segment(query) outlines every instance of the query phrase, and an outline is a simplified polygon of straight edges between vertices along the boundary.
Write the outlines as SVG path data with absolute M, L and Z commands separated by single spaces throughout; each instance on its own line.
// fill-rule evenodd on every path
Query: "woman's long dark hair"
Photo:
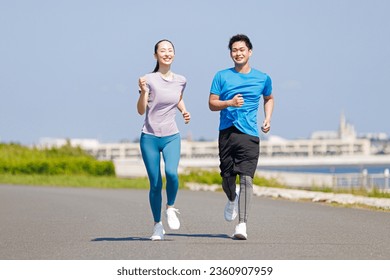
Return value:
M 165 41 L 171 44 L 173 48 L 174 52 L 175 50 L 174 46 L 172 42 L 166 39 L 163 39 L 159 41 L 155 44 L 154 50 L 154 54 L 157 54 L 158 47 L 160 43 Z M 159 64 L 157 60 L 156 65 L 153 71 L 152 72 L 154 73 L 158 71 L 159 69 Z

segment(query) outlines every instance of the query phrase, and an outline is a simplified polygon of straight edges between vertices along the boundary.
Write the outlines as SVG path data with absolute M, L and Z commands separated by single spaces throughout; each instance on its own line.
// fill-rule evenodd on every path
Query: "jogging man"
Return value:
M 250 207 L 251 198 L 253 194 L 253 179 L 257 166 L 259 155 L 259 145 L 260 141 L 257 120 L 260 100 L 263 95 L 263 105 L 265 117 L 261 129 L 266 134 L 270 129 L 271 118 L 274 106 L 274 101 L 272 93 L 272 83 L 270 77 L 266 74 L 249 66 L 249 60 L 252 54 L 252 43 L 246 35 L 239 34 L 232 37 L 229 42 L 230 55 L 234 63 L 234 67 L 217 72 L 212 82 L 209 99 L 209 107 L 211 111 L 220 111 L 219 140 L 220 173 L 223 179 L 222 186 L 228 200 L 224 212 L 225 220 L 234 221 L 238 213 L 239 219 L 233 236 L 238 239 L 247 240 L 247 234 L 246 225 Z M 236 192 L 236 180 L 238 174 L 240 188 Z

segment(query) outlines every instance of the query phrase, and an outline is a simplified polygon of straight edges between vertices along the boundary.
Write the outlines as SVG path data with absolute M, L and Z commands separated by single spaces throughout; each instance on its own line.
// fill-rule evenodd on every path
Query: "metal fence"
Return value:
M 389 169 L 385 169 L 384 173 L 374 174 L 368 174 L 364 169 L 362 173 L 340 174 L 335 174 L 333 177 L 333 188 L 353 188 L 378 189 L 383 191 L 390 192 L 390 174 Z

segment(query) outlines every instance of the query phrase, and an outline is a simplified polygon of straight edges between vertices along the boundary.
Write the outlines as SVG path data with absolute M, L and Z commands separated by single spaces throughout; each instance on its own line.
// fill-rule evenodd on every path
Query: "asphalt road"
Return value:
M 244 241 L 231 239 L 236 224 L 225 222 L 223 218 L 223 210 L 226 200 L 223 193 L 199 192 L 180 190 L 177 200 L 176 207 L 180 209 L 181 228 L 177 231 L 170 231 L 164 222 L 167 233 L 165 241 L 156 242 L 149 241 L 153 225 L 148 202 L 148 192 L 144 190 L 112 190 L 72 188 L 19 186 L 0 185 L 0 260 L 121 260 L 125 259 L 140 260 L 180 259 L 185 260 L 263 259 L 270 260 L 353 260 L 390 259 L 390 213 L 377 211 L 336 207 L 308 202 L 297 202 L 254 197 L 248 224 L 248 240 Z

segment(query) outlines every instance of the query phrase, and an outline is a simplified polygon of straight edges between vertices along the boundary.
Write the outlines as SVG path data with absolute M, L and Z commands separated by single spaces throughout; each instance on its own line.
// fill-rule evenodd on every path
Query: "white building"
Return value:
M 346 122 L 345 117 L 341 115 L 339 129 L 335 131 L 318 131 L 313 133 L 309 139 L 288 140 L 273 135 L 267 140 L 261 140 L 260 147 L 260 156 L 259 167 L 298 166 L 329 166 L 363 164 L 390 164 L 390 140 L 384 140 L 381 134 L 381 139 L 357 138 L 354 127 Z M 95 139 L 64 139 L 42 138 L 38 147 L 59 147 L 68 143 L 73 146 L 78 146 L 100 160 L 113 160 L 117 176 L 122 177 L 129 177 L 146 176 L 146 171 L 141 158 L 140 143 L 100 143 Z M 184 171 L 187 167 L 212 168 L 218 169 L 219 164 L 218 151 L 218 141 L 192 141 L 183 139 L 181 147 L 181 158 L 178 172 Z M 380 153 L 383 156 L 375 156 Z
M 357 138 L 354 127 L 346 122 L 344 115 L 341 115 L 339 129 L 336 131 L 318 131 L 313 133 L 309 139 L 288 140 L 276 136 L 272 136 L 267 140 L 262 140 L 260 146 L 260 156 L 264 158 L 289 157 L 314 157 L 337 156 L 367 156 L 376 153 L 376 149 L 372 147 L 370 138 Z M 59 146 L 64 145 L 68 141 L 74 146 L 79 146 L 98 159 L 103 160 L 132 159 L 140 159 L 141 155 L 139 143 L 100 143 L 94 139 L 73 139 L 69 140 L 62 139 L 42 138 L 39 146 L 44 147 Z M 181 156 L 184 159 L 195 159 L 218 158 L 218 141 L 192 141 L 182 139 Z

